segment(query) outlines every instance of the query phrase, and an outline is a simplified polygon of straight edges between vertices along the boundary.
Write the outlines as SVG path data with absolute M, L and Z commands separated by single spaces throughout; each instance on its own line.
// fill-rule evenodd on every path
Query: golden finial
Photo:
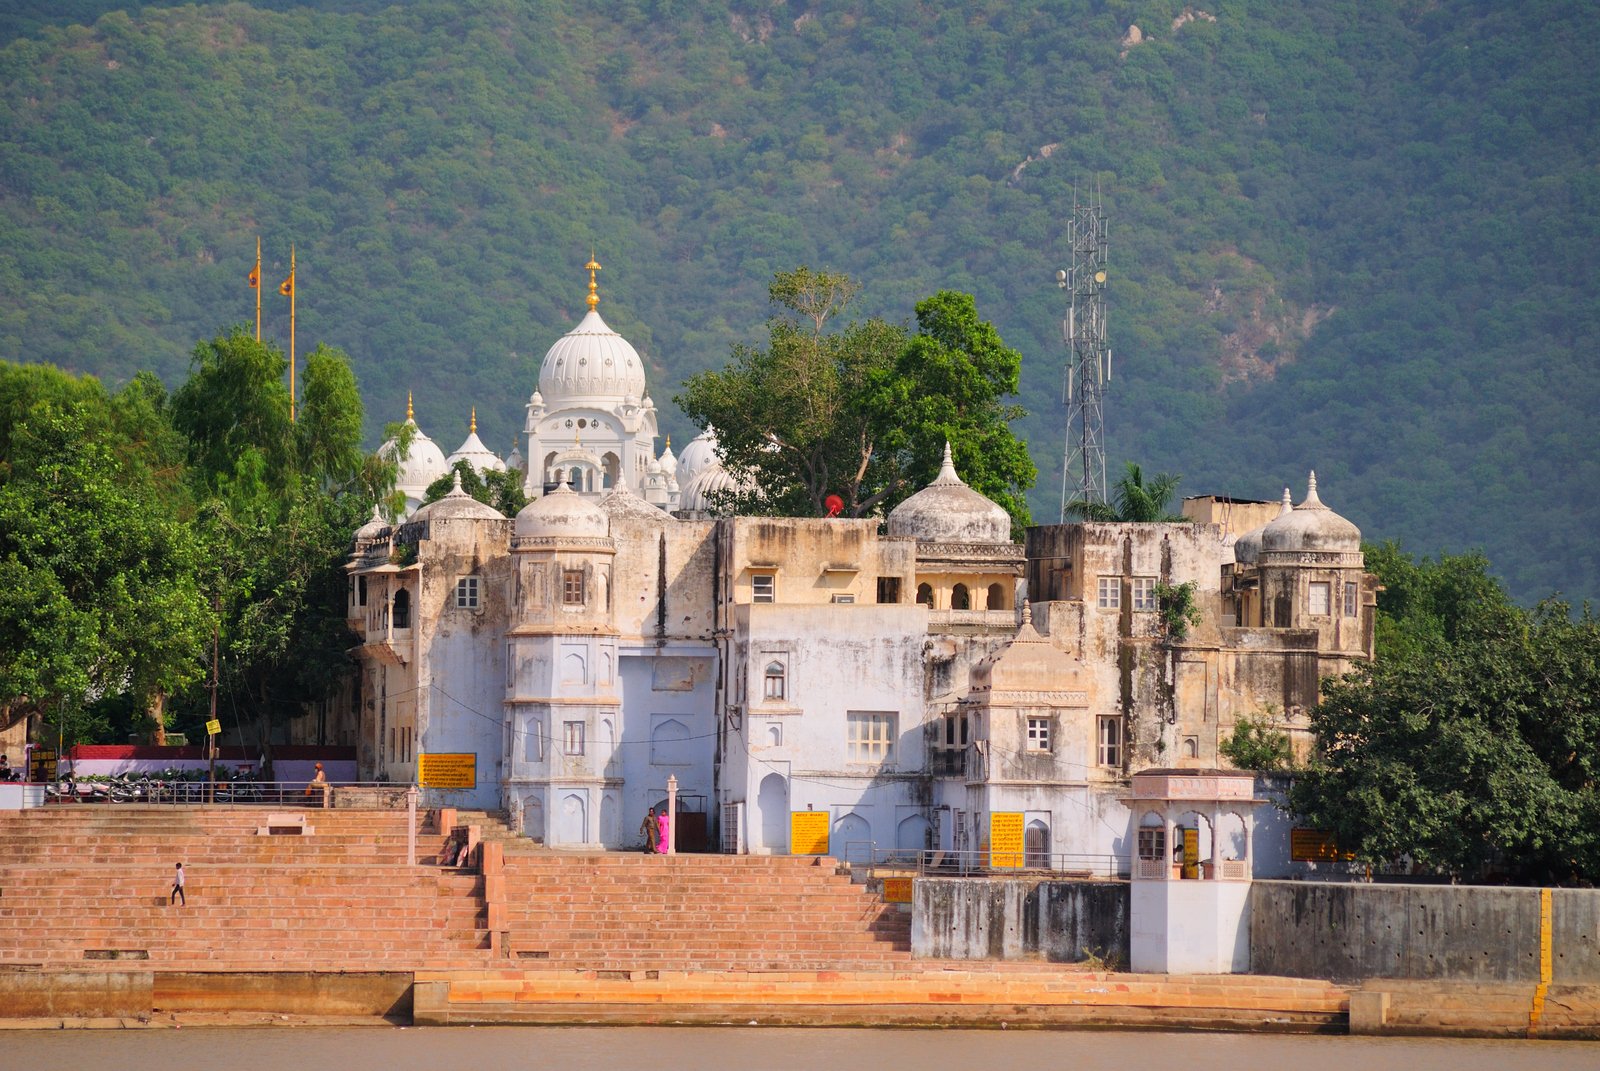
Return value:
M 666 436 L 665 443 L 666 450 L 671 451 L 671 438 L 670 433 Z
M 414 417 L 412 391 L 408 389 L 408 397 L 406 415 L 407 421 L 412 421 Z
M 596 274 L 602 267 L 595 259 L 594 251 L 592 247 L 590 260 L 584 267 L 589 273 L 588 294 L 586 300 L 589 309 L 593 310 L 597 307 L 599 300 L 597 291 Z
M 471 418 L 469 430 L 469 433 L 474 434 L 476 433 L 476 417 L 475 406 L 473 406 L 471 410 Z

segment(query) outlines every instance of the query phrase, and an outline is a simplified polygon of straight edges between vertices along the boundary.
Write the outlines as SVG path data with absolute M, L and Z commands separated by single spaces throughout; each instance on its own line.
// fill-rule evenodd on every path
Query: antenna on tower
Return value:
M 1063 391 L 1067 419 L 1062 477 L 1061 522 L 1066 522 L 1071 503 L 1105 503 L 1106 497 L 1103 397 L 1111 376 L 1111 351 L 1107 343 L 1107 308 L 1106 303 L 1108 231 L 1101 193 L 1097 184 L 1081 199 L 1075 185 L 1068 234 L 1071 267 L 1056 272 L 1057 285 L 1069 294 L 1068 314 L 1061 327 L 1067 352 Z

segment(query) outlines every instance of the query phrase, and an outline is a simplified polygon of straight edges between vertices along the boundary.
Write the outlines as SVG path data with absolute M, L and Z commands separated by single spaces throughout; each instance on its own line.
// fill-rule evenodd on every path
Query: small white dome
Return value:
M 670 475 L 676 475 L 679 469 L 679 462 L 672 452 L 669 436 L 662 454 L 654 463 L 658 463 L 661 470 Z
M 405 458 L 399 460 L 396 487 L 409 498 L 419 500 L 424 496 L 429 485 L 451 470 L 439 446 L 420 430 L 414 419 L 408 416 L 406 425 L 414 430 Z M 386 460 L 395 460 L 398 448 L 396 439 L 390 439 L 379 448 L 379 455 Z
M 467 438 L 458 449 L 445 460 L 452 469 L 458 461 L 466 460 L 480 474 L 490 471 L 505 471 L 507 464 L 484 445 L 475 431 L 475 413 L 472 428 Z
M 390 527 L 388 523 L 382 516 L 378 506 L 375 502 L 371 519 L 355 531 L 354 539 L 358 543 L 370 542 L 386 536 Z
M 739 490 L 739 486 L 732 476 L 718 463 L 713 463 L 710 467 L 700 470 L 683 486 L 679 508 L 684 511 L 717 512 L 718 508 L 710 502 L 711 492 Z
M 642 360 L 632 345 L 607 325 L 592 307 L 577 327 L 556 341 L 548 351 L 541 367 L 538 393 L 551 400 L 568 402 L 578 399 L 602 400 L 615 403 L 628 396 L 639 397 L 645 390 L 645 376 Z
M 1258 561 L 1262 543 L 1262 537 L 1267 525 L 1263 525 L 1245 533 L 1237 538 L 1233 547 L 1235 562 L 1241 564 L 1252 564 Z M 1293 509 L 1290 491 L 1287 487 L 1283 490 L 1282 503 L 1278 517 L 1288 515 Z
M 504 516 L 492 507 L 475 499 L 463 490 L 459 471 L 455 472 L 452 490 L 440 499 L 422 506 L 412 514 L 410 521 L 429 520 L 458 519 L 505 520 Z
M 636 495 L 624 483 L 604 496 L 599 503 L 599 508 L 612 518 L 633 518 L 653 524 L 667 525 L 677 523 L 675 518 L 661 509 Z
M 1309 478 L 1307 497 L 1288 514 L 1280 516 L 1266 526 L 1261 533 L 1261 552 L 1317 552 L 1350 553 L 1360 551 L 1361 537 L 1359 528 L 1321 503 L 1317 495 L 1316 475 L 1312 472 Z
M 677 460 L 676 476 L 681 485 L 686 488 L 692 483 L 695 476 L 710 466 L 720 464 L 716 454 L 718 443 L 714 427 L 708 425 L 704 431 L 687 445 Z
M 506 470 L 526 474 L 527 463 L 514 439 L 513 449 L 507 457 L 505 462 Z
M 514 534 L 519 537 L 556 537 L 565 536 L 591 538 L 609 536 L 609 524 L 607 515 L 585 497 L 574 493 L 564 480 L 557 489 L 531 502 L 516 515 Z
M 935 480 L 927 487 L 906 499 L 889 514 L 887 525 L 888 534 L 892 536 L 912 536 L 924 542 L 966 542 L 1009 543 L 1011 539 L 1011 518 L 1005 509 L 969 487 L 961 480 L 954 469 L 950 447 L 946 442 L 941 470 Z

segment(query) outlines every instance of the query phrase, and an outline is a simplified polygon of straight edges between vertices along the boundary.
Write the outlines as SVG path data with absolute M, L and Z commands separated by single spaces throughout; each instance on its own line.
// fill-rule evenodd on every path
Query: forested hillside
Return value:
M 1272 498 L 1316 467 L 1323 498 L 1377 538 L 1399 538 L 1414 552 L 1481 547 L 1523 600 L 1560 589 L 1576 600 L 1600 596 L 1600 368 L 1600 45 L 1589 5 L 1572 0 L 1419 0 L 983 3 L 710 0 L 244 3 L 183 7 L 36 0 L 10 4 L 0 30 L 0 358 L 53 362 L 122 383 L 143 367 L 178 383 L 194 342 L 254 315 L 246 280 L 258 232 L 265 240 L 267 333 L 287 341 L 287 302 L 274 291 L 298 249 L 300 349 L 322 340 L 349 352 L 363 384 L 372 441 L 415 389 L 419 421 L 449 450 L 465 435 L 470 406 L 489 445 L 507 451 L 545 348 L 582 314 L 583 264 L 593 246 L 602 265 L 602 313 L 651 361 L 653 392 L 664 409 L 686 375 L 726 362 L 732 342 L 762 338 L 772 273 L 804 263 L 849 273 L 865 283 L 861 314 L 908 319 L 915 301 L 945 287 L 967 291 L 1023 357 L 1024 429 L 1041 472 L 1032 507 L 1041 520 L 1060 508 L 1062 299 L 1053 282 L 1075 183 L 1098 182 L 1112 215 L 1112 344 L 1118 357 L 1106 417 L 1112 459 L 1185 474 L 1181 490 Z M 673 411 L 667 425 L 680 442 L 690 427 Z

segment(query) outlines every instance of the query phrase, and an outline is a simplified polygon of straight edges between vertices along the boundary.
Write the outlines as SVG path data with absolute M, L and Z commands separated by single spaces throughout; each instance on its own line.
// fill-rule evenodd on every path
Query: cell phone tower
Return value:
M 1069 293 L 1068 314 L 1062 325 L 1067 354 L 1063 391 L 1067 417 L 1062 481 L 1061 522 L 1069 520 L 1069 507 L 1075 502 L 1103 504 L 1106 500 L 1106 476 L 1103 398 L 1111 377 L 1111 351 L 1107 343 L 1107 308 L 1106 303 L 1108 235 L 1107 220 L 1098 185 L 1081 199 L 1075 187 L 1072 215 L 1068 225 L 1070 267 L 1056 272 L 1058 286 Z

